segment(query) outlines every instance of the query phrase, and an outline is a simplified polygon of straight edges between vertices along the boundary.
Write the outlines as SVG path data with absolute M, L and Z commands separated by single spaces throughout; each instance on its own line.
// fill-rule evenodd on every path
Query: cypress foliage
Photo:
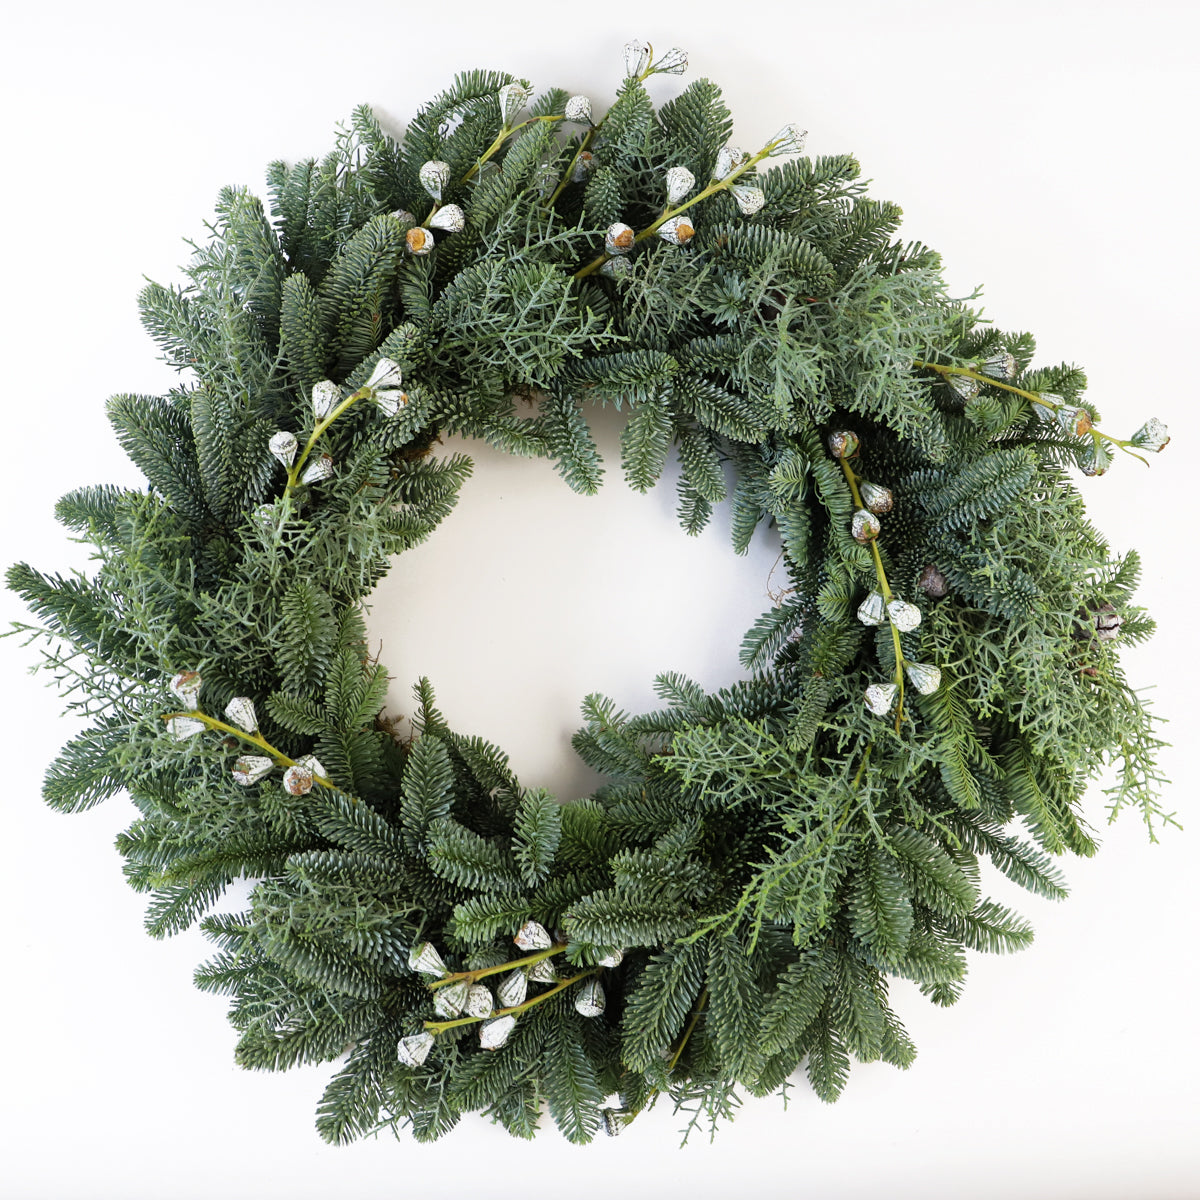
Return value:
M 247 191 L 226 188 L 182 287 L 147 286 L 143 322 L 182 381 L 167 397 L 116 396 L 108 406 L 117 437 L 148 480 L 144 493 L 93 485 L 63 497 L 58 517 L 97 548 L 95 574 L 65 578 L 17 565 L 7 579 L 35 613 L 46 658 L 91 727 L 68 743 L 45 777 L 47 803 L 79 812 L 126 788 L 142 814 L 119 842 L 131 886 L 151 894 L 146 927 L 161 937 L 199 922 L 217 948 L 195 982 L 229 997 L 239 1063 L 256 1070 L 340 1061 L 317 1112 L 319 1135 L 339 1144 L 387 1126 L 430 1141 L 479 1110 L 522 1139 L 536 1132 L 541 1110 L 575 1143 L 618 1128 L 664 1093 L 697 1121 L 719 1122 L 737 1109 L 736 1084 L 764 1096 L 802 1069 L 822 1100 L 842 1093 L 854 1058 L 909 1066 L 916 1052 L 887 1001 L 888 977 L 910 978 L 938 1005 L 958 998 L 970 951 L 1010 952 L 1030 942 L 1027 922 L 981 894 L 982 861 L 1046 898 L 1066 894 L 1050 856 L 1095 851 L 1081 803 L 1087 781 L 1115 762 L 1112 814 L 1132 805 L 1160 825 L 1153 720 L 1123 679 L 1114 642 L 1148 637 L 1153 625 L 1132 600 L 1139 562 L 1115 557 L 1086 519 L 1070 470 L 1152 442 L 1080 429 L 1086 379 L 1076 367 L 1033 368 L 1033 337 L 994 330 L 945 290 L 934 251 L 897 240 L 899 208 L 866 197 L 850 156 L 775 163 L 778 138 L 750 157 L 725 152 L 732 121 L 714 84 L 701 79 L 657 113 L 644 85 L 654 68 L 626 79 L 605 119 L 570 136 L 561 89 L 534 100 L 530 117 L 505 115 L 500 89 L 525 85 L 498 72 L 463 73 L 394 140 L 361 108 L 325 159 L 269 168 L 270 215 Z M 591 402 L 627 408 L 621 466 L 633 487 L 648 491 L 678 447 L 681 525 L 692 534 L 727 500 L 739 552 L 762 524 L 780 531 L 786 592 L 747 632 L 740 651 L 751 680 L 710 694 L 680 675 L 659 676 L 660 711 L 632 716 L 590 695 L 574 747 L 607 780 L 591 799 L 569 806 L 519 784 L 499 748 L 447 727 L 427 680 L 417 683 L 416 737 L 399 741 L 382 711 L 387 677 L 366 648 L 361 605 L 394 556 L 425 539 L 452 509 L 470 461 L 429 457 L 439 433 L 457 431 L 555 462 L 570 488 L 595 492 L 601 468 L 585 417 Z M 239 874 L 258 879 L 244 913 L 205 916 Z M 854 533 L 855 511 L 887 491 L 876 538 Z M 630 255 L 602 253 L 613 222 L 638 232 Z M 868 621 L 873 593 L 919 608 Z M 664 203 L 671 168 L 695 177 L 684 198 Z M 254 702 L 256 730 L 224 714 L 237 698 Z M 868 686 L 894 688 L 882 717 L 863 701 Z M 695 237 L 656 236 L 683 213 Z M 174 676 L 199 671 L 198 695 Z

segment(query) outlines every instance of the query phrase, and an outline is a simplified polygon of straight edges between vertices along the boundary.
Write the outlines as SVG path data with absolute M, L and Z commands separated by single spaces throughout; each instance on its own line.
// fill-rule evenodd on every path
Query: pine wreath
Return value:
M 1030 942 L 1028 922 L 980 894 L 981 859 L 1041 896 L 1066 894 L 1052 855 L 1095 851 L 1081 808 L 1086 782 L 1115 762 L 1110 816 L 1132 805 L 1159 822 L 1153 719 L 1123 679 L 1115 650 L 1153 630 L 1132 600 L 1139 560 L 1115 557 L 1086 518 L 1070 472 L 1103 473 L 1116 451 L 1161 450 L 1168 437 L 1156 419 L 1125 440 L 1101 431 L 1078 367 L 1035 367 L 1032 336 L 999 331 L 946 291 L 935 252 L 897 239 L 899 208 L 867 198 L 853 157 L 799 158 L 804 134 L 789 124 L 750 154 L 727 145 L 733 124 L 716 85 L 701 79 L 656 111 L 645 86 L 655 73 L 683 73 L 687 56 L 630 42 L 624 83 L 606 115 L 594 120 L 589 100 L 489 71 L 462 74 L 394 140 L 363 107 L 327 158 L 269 168 L 271 214 L 246 190 L 226 189 L 182 287 L 146 287 L 141 315 L 182 382 L 165 397 L 116 396 L 108 415 L 149 488 L 82 487 L 59 502 L 58 518 L 96 548 L 96 573 L 65 578 L 18 565 L 7 576 L 41 621 L 29 626 L 74 707 L 93 721 L 49 768 L 43 794 L 55 809 L 79 812 L 124 789 L 143 814 L 119 840 L 130 884 L 151 895 L 146 927 L 160 937 L 199 923 L 218 946 L 196 983 L 231 997 L 239 1063 L 264 1070 L 342 1059 L 317 1112 L 320 1135 L 338 1143 L 386 1126 L 428 1141 L 479 1109 L 519 1137 L 533 1136 L 543 1107 L 572 1142 L 618 1131 L 661 1095 L 714 1123 L 734 1110 L 737 1089 L 772 1094 L 802 1066 L 818 1096 L 836 1099 L 855 1059 L 908 1066 L 916 1051 L 886 999 L 889 977 L 912 979 L 935 1004 L 953 1004 L 966 976 L 966 950 L 1009 952 Z M 574 748 L 608 780 L 590 799 L 568 805 L 518 782 L 499 748 L 448 727 L 427 680 L 416 686 L 415 738 L 402 740 L 383 711 L 387 674 L 367 651 L 361 605 L 396 555 L 426 539 L 452 509 L 471 462 L 433 453 L 441 433 L 466 433 L 516 454 L 550 457 L 573 490 L 595 492 L 600 466 L 583 411 L 599 403 L 627 412 L 621 459 L 630 483 L 648 491 L 678 447 L 680 523 L 693 534 L 727 501 L 739 552 L 765 522 L 779 530 L 789 588 L 741 642 L 750 681 L 710 694 L 679 674 L 656 679 L 663 710 L 633 717 L 590 695 Z M 245 912 L 211 912 L 237 877 L 257 879 Z

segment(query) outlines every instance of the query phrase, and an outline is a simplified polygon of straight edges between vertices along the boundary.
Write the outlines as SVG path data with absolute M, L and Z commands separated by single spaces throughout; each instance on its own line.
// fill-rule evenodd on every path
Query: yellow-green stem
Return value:
M 277 765 L 288 767 L 298 765 L 297 761 L 289 757 L 265 741 L 260 733 L 251 734 L 237 727 L 210 716 L 198 710 L 166 714 L 162 718 L 165 722 L 177 718 L 190 718 L 202 721 L 209 729 L 226 733 L 263 750 L 276 761 Z M 313 774 L 314 781 L 329 789 L 336 789 L 336 785 L 325 777 Z
M 285 500 L 289 497 L 299 481 L 301 471 L 316 443 L 326 430 L 342 413 L 359 400 L 371 396 L 372 389 L 364 386 L 335 406 L 328 415 L 318 421 L 303 450 L 289 469 L 284 494 Z
M 708 988 L 704 988 L 678 1046 L 668 1063 L 667 1068 L 668 1073 L 676 1067 L 689 1040 L 706 1006 L 709 996 Z
M 451 973 L 428 985 L 433 990 L 453 983 L 465 981 L 471 984 L 483 978 L 533 964 L 546 959 L 565 950 L 567 943 L 556 943 L 549 948 L 515 960 L 511 960 L 495 966 L 466 971 Z
M 424 1028 L 435 1035 L 442 1033 L 449 1029 L 500 1018 L 506 1016 L 517 1016 L 575 983 L 581 980 L 599 973 L 600 968 L 594 968 L 562 981 L 549 990 L 534 997 L 519 1005 L 497 1010 L 487 1017 L 467 1017 L 438 1022 L 424 1022 Z
M 479 170 L 500 148 L 510 135 L 531 124 L 546 121 L 560 121 L 565 119 L 565 114 L 556 114 L 529 118 L 515 126 L 502 125 L 500 130 L 493 142 L 485 152 L 459 180 L 459 186 L 468 182 Z

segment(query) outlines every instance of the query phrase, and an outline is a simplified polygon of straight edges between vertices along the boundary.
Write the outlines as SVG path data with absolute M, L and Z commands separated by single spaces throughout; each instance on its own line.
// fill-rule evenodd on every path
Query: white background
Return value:
M 112 842 L 134 811 L 119 798 L 83 816 L 56 816 L 38 800 L 41 772 L 73 729 L 14 639 L 0 645 L 5 815 L 0 1195 L 17 1198 L 393 1196 L 611 1190 L 633 1200 L 648 1196 L 1200 1197 L 1194 994 L 1200 833 L 1195 814 L 1196 631 L 1194 554 L 1196 189 L 1195 9 L 1190 4 L 961 3 L 559 5 L 337 3 L 86 4 L 70 0 L 9 15 L 2 80 L 4 280 L 0 295 L 3 353 L 2 558 L 60 570 L 85 563 L 50 517 L 57 496 L 85 482 L 139 483 L 102 416 L 108 394 L 165 391 L 171 377 L 138 325 L 134 300 L 144 276 L 171 282 L 222 183 L 261 185 L 266 162 L 323 153 L 355 104 L 369 101 L 393 129 L 461 69 L 487 65 L 590 94 L 601 109 L 620 79 L 620 44 L 635 34 L 691 51 L 692 71 L 724 85 L 740 143 L 753 147 L 790 119 L 809 128 L 812 153 L 857 152 L 875 195 L 904 205 L 907 234 L 941 249 L 955 294 L 986 284 L 985 308 L 1001 327 L 1033 329 L 1044 361 L 1085 364 L 1106 428 L 1122 434 L 1158 414 L 1176 439 L 1149 471 L 1131 459 L 1083 486 L 1094 518 L 1118 550 L 1138 545 L 1147 565 L 1141 599 L 1161 621 L 1158 638 L 1126 655 L 1128 674 L 1166 718 L 1168 801 L 1189 828 L 1151 845 L 1135 814 L 1106 829 L 1098 792 L 1087 807 L 1105 842 L 1097 859 L 1064 863 L 1074 895 L 1061 906 L 996 887 L 1035 921 L 1037 942 L 1017 958 L 974 957 L 964 999 L 947 1011 L 898 986 L 893 997 L 921 1051 L 911 1071 L 857 1066 L 842 1101 L 828 1108 L 801 1084 L 789 1103 L 751 1101 L 715 1141 L 676 1149 L 681 1118 L 656 1110 L 616 1140 L 576 1150 L 550 1130 L 526 1146 L 474 1116 L 432 1148 L 388 1137 L 334 1150 L 315 1137 L 311 1117 L 330 1067 L 270 1076 L 236 1070 L 222 1001 L 193 990 L 190 971 L 209 949 L 195 934 L 158 944 L 141 932 L 142 899 L 125 888 Z M 596 688 L 644 708 L 655 672 L 678 668 L 713 686 L 736 679 L 736 642 L 765 599 L 773 549 L 764 537 L 745 561 L 729 552 L 721 527 L 692 542 L 674 528 L 669 489 L 637 499 L 614 477 L 597 499 L 574 498 L 546 466 L 482 456 L 459 511 L 388 580 L 371 619 L 404 712 L 415 676 L 430 673 L 452 723 L 505 745 L 526 782 L 578 796 L 591 778 L 569 755 L 580 698 Z M 649 85 L 660 101 L 682 85 L 662 78 Z M 25 615 L 5 593 L 0 619 Z

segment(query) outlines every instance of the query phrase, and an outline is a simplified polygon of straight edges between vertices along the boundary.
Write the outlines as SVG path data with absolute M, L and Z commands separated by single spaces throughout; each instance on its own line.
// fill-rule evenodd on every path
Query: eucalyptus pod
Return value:
M 169 686 L 172 692 L 180 702 L 190 709 L 198 709 L 202 680 L 200 673 L 193 670 L 184 670 L 172 677 Z
M 912 631 L 920 625 L 922 617 L 921 611 L 917 606 L 894 597 L 887 605 L 888 616 L 896 629 L 903 633 Z
M 987 359 L 980 364 L 981 373 L 1003 380 L 1012 380 L 1017 374 L 1017 365 L 1015 357 L 1003 346 L 997 346 L 990 353 Z
M 881 525 L 877 516 L 868 510 L 859 508 L 853 515 L 851 525 L 852 536 L 862 544 L 868 544 L 879 536 Z
M 275 763 L 270 757 L 247 755 L 238 758 L 234 764 L 231 774 L 234 782 L 242 786 L 247 787 L 262 780 L 273 770 Z
M 420 184 L 433 200 L 441 202 L 443 198 L 443 191 L 448 185 L 451 173 L 451 169 L 448 163 L 438 160 L 432 160 L 424 163 L 419 169 L 418 176 Z
M 868 510 L 878 515 L 886 514 L 892 510 L 894 502 L 893 494 L 889 488 L 862 479 L 859 484 L 860 492 L 864 505 Z
M 336 383 L 329 380 L 323 380 L 313 386 L 311 397 L 313 412 L 318 421 L 327 417 L 341 400 L 341 390 Z
M 252 700 L 248 697 L 241 696 L 231 699 L 224 710 L 227 721 L 250 733 L 255 733 L 258 729 L 258 723 L 255 706 Z
M 864 624 L 870 626 L 877 626 L 883 623 L 885 619 L 885 601 L 883 595 L 877 591 L 872 591 L 859 606 L 857 612 L 858 619 Z
M 1154 452 L 1161 452 L 1170 441 L 1170 437 L 1167 426 L 1160 420 L 1156 418 L 1151 418 L 1132 435 L 1131 441 L 1134 446 Z
M 455 204 L 447 204 L 440 207 L 429 219 L 429 227 L 453 234 L 461 232 L 465 226 L 465 214 L 461 207 Z
M 435 1043 L 435 1039 L 431 1033 L 426 1031 L 419 1034 L 400 1039 L 397 1049 L 397 1056 L 401 1065 L 412 1068 L 422 1067 Z
M 908 663 L 905 668 L 909 680 L 917 692 L 921 694 L 931 694 L 939 689 L 941 681 L 941 671 L 936 665 L 917 663 Z
M 574 123 L 592 124 L 592 107 L 590 99 L 584 95 L 573 95 L 567 102 L 564 109 L 564 116 L 567 121 Z
M 866 706 L 874 715 L 882 717 L 887 715 L 893 706 L 898 689 L 895 683 L 873 684 L 867 687 L 864 694 L 864 702 Z
M 605 996 L 601 985 L 594 977 L 585 981 L 581 986 L 574 999 L 574 1007 L 579 1014 L 588 1018 L 594 1018 L 599 1016 L 604 1012 L 606 1004 Z
M 692 172 L 686 168 L 675 166 L 666 171 L 665 182 L 667 202 L 669 206 L 674 206 L 680 203 L 695 186 L 695 178 Z
M 458 981 L 434 991 L 433 1002 L 434 1013 L 443 1019 L 451 1019 L 458 1016 L 463 1010 L 467 1002 L 469 994 L 469 988 L 467 983 L 463 981 Z
M 481 1024 L 479 1036 L 481 1047 L 485 1050 L 495 1051 L 500 1049 L 508 1040 L 516 1024 L 516 1018 L 510 1014 L 494 1019 L 485 1021 Z
M 434 976 L 439 978 L 444 976 L 448 973 L 446 965 L 436 948 L 427 940 L 412 947 L 409 952 L 408 961 L 409 969 L 415 973 Z
M 553 947 L 553 941 L 544 926 L 534 920 L 529 920 L 522 926 L 513 939 L 518 948 L 525 951 L 538 951 Z
M 682 215 L 670 218 L 661 225 L 658 230 L 658 236 L 671 244 L 680 246 L 684 245 L 694 237 L 695 230 L 689 218 Z
M 271 453 L 282 465 L 285 469 L 289 469 L 294 461 L 298 450 L 298 443 L 294 434 L 286 431 L 279 431 L 270 438 L 268 445 Z

